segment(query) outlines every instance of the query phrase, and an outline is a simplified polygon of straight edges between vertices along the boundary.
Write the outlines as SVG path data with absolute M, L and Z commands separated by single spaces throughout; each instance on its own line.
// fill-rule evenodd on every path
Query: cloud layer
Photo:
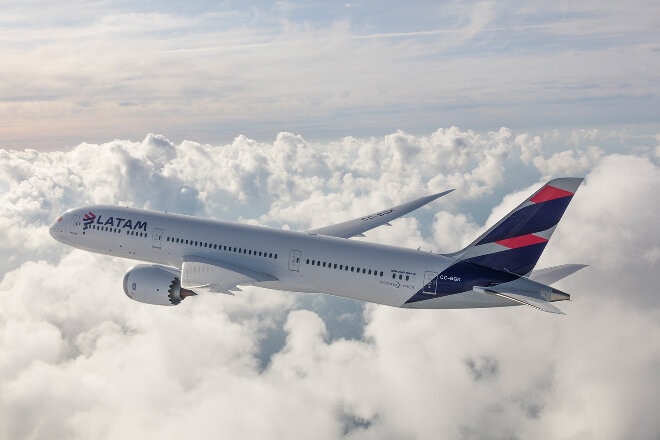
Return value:
M 258 142 L 241 135 L 230 144 L 173 143 L 161 135 L 149 135 L 141 142 L 119 140 L 103 144 L 81 144 L 66 152 L 0 151 L 0 200 L 6 211 L 0 219 L 0 299 L 0 438 L 210 438 L 459 438 L 654 438 L 660 431 L 655 409 L 660 405 L 660 300 L 657 295 L 660 242 L 656 226 L 660 208 L 654 202 L 660 189 L 657 143 L 612 151 L 598 133 L 566 150 L 547 149 L 547 139 L 506 129 L 484 133 L 449 127 L 421 137 L 398 131 L 383 137 L 338 139 L 324 143 L 310 142 L 298 135 L 282 132 L 271 142 Z M 558 286 L 573 294 L 573 302 L 560 304 L 568 316 L 551 316 L 522 307 L 494 310 L 414 311 L 372 306 L 330 297 L 248 289 L 240 297 L 201 296 L 167 309 L 131 302 L 121 291 L 121 278 L 132 262 L 68 249 L 48 237 L 47 226 L 62 210 L 87 203 L 115 203 L 302 230 L 344 220 L 434 191 L 455 187 L 458 191 L 410 217 L 368 233 L 367 240 L 438 251 L 456 250 L 526 197 L 540 181 L 566 174 L 587 176 L 541 261 L 540 267 L 576 261 L 592 265 Z

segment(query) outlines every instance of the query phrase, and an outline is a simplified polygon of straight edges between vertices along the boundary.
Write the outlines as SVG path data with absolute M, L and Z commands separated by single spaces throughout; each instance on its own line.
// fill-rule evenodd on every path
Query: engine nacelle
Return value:
M 180 271 L 175 268 L 159 265 L 140 264 L 134 267 L 127 272 L 123 281 L 123 286 L 125 294 L 133 300 L 149 304 L 170 306 L 179 304 L 185 297 L 189 296 L 196 295 L 193 291 L 181 288 L 180 277 Z

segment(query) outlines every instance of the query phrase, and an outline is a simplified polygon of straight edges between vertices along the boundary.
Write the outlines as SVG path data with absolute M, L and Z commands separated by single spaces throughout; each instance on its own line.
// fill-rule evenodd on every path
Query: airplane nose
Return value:
M 49 234 L 55 239 L 59 241 L 59 237 L 62 231 L 62 216 L 60 216 L 49 228 Z

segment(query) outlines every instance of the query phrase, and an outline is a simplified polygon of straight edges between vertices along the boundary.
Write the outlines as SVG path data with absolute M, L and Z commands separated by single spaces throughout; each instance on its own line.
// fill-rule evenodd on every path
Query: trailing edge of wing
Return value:
M 314 234 L 330 236 L 342 238 L 348 238 L 356 236 L 363 236 L 362 234 L 367 231 L 382 225 L 387 224 L 391 221 L 425 205 L 453 191 L 453 189 L 443 192 L 427 196 L 375 213 L 341 223 L 307 231 L 310 234 Z
M 277 279 L 267 274 L 261 273 L 242 267 L 199 257 L 185 257 L 181 271 L 181 287 L 187 289 L 197 292 L 211 292 L 228 294 L 233 295 L 234 292 L 242 290 L 237 285 L 248 285 L 264 281 L 276 281 Z

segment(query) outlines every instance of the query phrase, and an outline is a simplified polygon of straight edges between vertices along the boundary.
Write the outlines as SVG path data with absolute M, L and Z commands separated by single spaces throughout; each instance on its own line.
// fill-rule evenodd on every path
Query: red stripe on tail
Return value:
M 494 242 L 511 249 L 516 248 L 547 242 L 548 239 L 531 234 L 525 235 L 501 240 Z
M 571 196 L 574 194 L 571 192 L 547 185 L 540 190 L 533 197 L 529 199 L 532 203 L 539 203 L 555 199 Z

